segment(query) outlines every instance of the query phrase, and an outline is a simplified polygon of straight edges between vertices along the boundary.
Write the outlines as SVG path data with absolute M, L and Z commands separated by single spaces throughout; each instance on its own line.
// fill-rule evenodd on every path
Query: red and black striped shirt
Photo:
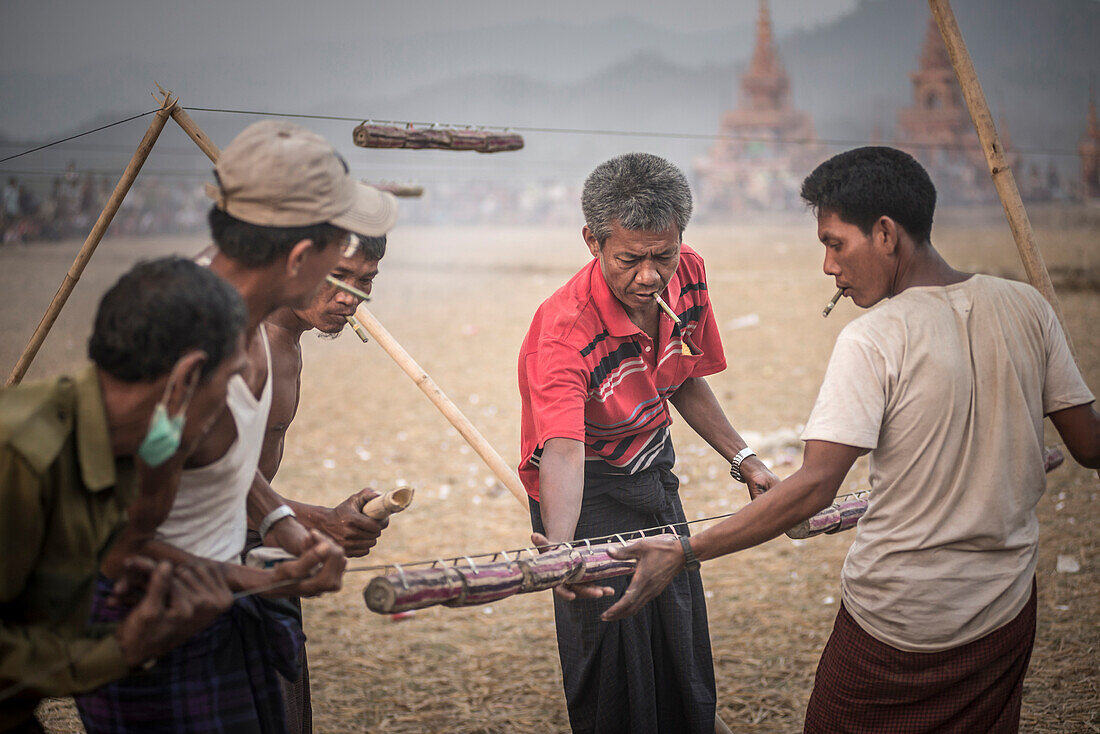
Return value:
M 672 421 L 666 400 L 690 377 L 701 377 L 722 371 L 726 365 L 719 333 L 710 303 L 702 257 L 683 244 L 678 265 L 664 296 L 683 324 L 683 331 L 703 354 L 684 354 L 681 329 L 662 314 L 657 340 L 653 340 L 630 320 L 625 310 L 607 286 L 596 258 L 539 306 L 524 341 L 519 357 L 519 386 L 522 400 L 520 477 L 530 497 L 539 499 L 538 465 L 544 443 L 551 438 L 568 438 L 585 442 L 586 474 L 632 474 L 650 467 L 668 445 L 668 429 Z

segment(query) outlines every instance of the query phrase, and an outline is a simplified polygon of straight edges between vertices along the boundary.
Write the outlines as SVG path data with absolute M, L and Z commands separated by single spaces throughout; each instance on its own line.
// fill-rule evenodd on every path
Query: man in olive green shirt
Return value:
M 116 629 L 90 630 L 86 621 L 97 572 L 128 517 L 143 514 L 207 429 L 212 417 L 224 406 L 227 381 L 243 368 L 244 305 L 234 289 L 209 271 L 181 258 L 169 258 L 138 264 L 109 291 L 101 302 L 89 348 L 94 363 L 75 374 L 0 390 L 0 731 L 40 732 L 32 713 L 40 698 L 90 691 L 156 658 L 206 626 L 232 603 L 227 584 L 215 568 L 155 565 L 138 557 L 118 561 L 124 572 L 114 589 L 140 601 Z

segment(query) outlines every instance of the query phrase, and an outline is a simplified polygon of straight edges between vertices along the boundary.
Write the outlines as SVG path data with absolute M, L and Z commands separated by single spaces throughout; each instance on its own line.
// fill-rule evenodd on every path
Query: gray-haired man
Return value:
M 520 475 L 531 499 L 533 538 L 538 543 L 569 541 L 674 524 L 683 535 L 688 535 L 673 468 L 675 457 L 669 431 L 669 401 L 692 428 L 730 463 L 735 477 L 746 482 L 754 494 L 779 480 L 755 457 L 727 419 L 703 377 L 725 369 L 723 350 L 709 298 L 702 258 L 681 242 L 693 206 L 684 173 L 660 157 L 634 152 L 600 164 L 586 180 L 582 200 L 586 223 L 582 233 L 594 259 L 537 310 L 520 353 L 519 376 L 522 410 Z M 697 569 L 684 572 L 638 616 L 608 624 L 599 615 L 611 605 L 611 593 L 625 590 L 627 579 L 614 579 L 608 587 L 558 587 L 554 601 L 558 641 L 570 721 L 574 731 L 712 732 L 715 725 L 715 689 L 703 588 Z M 663 297 L 678 316 L 679 324 L 661 313 L 655 296 Z

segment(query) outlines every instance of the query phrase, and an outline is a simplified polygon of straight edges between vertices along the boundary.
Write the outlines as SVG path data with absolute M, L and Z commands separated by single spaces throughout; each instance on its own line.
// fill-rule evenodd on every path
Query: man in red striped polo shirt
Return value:
M 675 455 L 669 431 L 671 402 L 690 426 L 731 464 L 733 476 L 746 482 L 754 495 L 778 481 L 735 432 L 703 377 L 726 367 L 701 257 L 681 242 L 692 208 L 691 192 L 682 171 L 657 156 L 636 153 L 617 157 L 598 166 L 586 181 L 581 201 L 586 223 L 582 233 L 594 259 L 540 306 L 520 352 L 519 376 L 522 410 L 520 475 L 529 494 L 536 543 L 589 538 L 672 524 L 686 537 L 688 531 L 673 469 Z M 688 569 L 637 616 L 609 623 L 599 619 L 629 579 L 612 579 L 607 587 L 557 587 L 554 601 L 558 643 L 571 726 L 576 732 L 713 732 L 715 727 L 715 689 L 704 596 L 698 570 Z M 679 323 L 660 310 L 655 295 L 665 299 Z

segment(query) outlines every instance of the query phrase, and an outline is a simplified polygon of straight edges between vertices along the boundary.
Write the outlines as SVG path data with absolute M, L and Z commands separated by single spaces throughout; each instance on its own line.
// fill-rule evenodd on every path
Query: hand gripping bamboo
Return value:
M 402 486 L 387 492 L 383 495 L 373 498 L 364 505 L 362 513 L 376 520 L 384 520 L 392 514 L 400 512 L 407 508 L 413 499 L 414 489 L 406 486 Z
M 822 534 L 832 534 L 854 528 L 869 507 L 870 489 L 858 492 L 838 496 L 833 504 L 785 532 L 791 539 L 803 539 Z M 1064 457 L 1058 448 L 1046 447 L 1043 451 L 1044 472 L 1049 473 L 1063 463 Z

